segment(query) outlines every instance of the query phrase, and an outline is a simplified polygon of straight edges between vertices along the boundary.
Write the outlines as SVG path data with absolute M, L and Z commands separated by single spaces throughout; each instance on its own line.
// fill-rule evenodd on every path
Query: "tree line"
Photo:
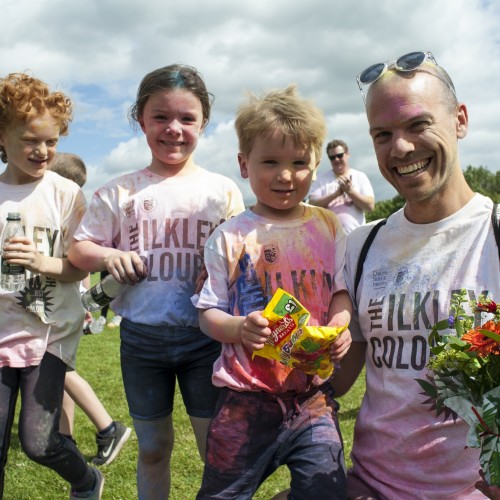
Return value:
M 481 166 L 475 167 L 469 165 L 464 171 L 464 175 L 467 182 L 473 191 L 484 195 L 491 198 L 495 203 L 500 203 L 500 171 L 492 172 L 486 167 Z M 399 195 L 389 200 L 383 200 L 375 203 L 374 210 L 366 215 L 367 222 L 385 218 L 400 209 L 405 203 L 403 198 Z

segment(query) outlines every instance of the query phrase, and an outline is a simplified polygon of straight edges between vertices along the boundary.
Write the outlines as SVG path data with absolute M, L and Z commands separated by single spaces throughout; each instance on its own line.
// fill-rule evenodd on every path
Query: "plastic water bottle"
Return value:
M 93 334 L 98 334 L 102 333 L 103 330 L 106 323 L 106 318 L 102 316 L 96 319 L 94 318 L 93 317 L 92 321 L 86 324 L 83 329 L 83 333 L 86 335 Z
M 24 230 L 21 221 L 20 212 L 9 212 L 7 218 L 7 223 L 2 233 L 0 250 L 2 255 L 1 262 L 0 288 L 7 291 L 18 291 L 23 289 L 25 285 L 25 270 L 23 266 L 16 264 L 10 264 L 8 261 L 4 259 L 4 253 L 3 248 L 12 237 L 19 236 L 24 236 Z
M 91 312 L 98 311 L 107 305 L 123 291 L 125 287 L 130 285 L 119 283 L 110 273 L 101 281 L 83 293 L 81 299 L 82 304 L 85 309 Z

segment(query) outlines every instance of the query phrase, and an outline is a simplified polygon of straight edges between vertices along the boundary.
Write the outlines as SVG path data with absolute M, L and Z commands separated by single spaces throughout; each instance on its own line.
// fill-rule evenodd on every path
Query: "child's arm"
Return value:
M 62 258 L 47 256 L 40 253 L 36 248 L 35 243 L 25 237 L 13 237 L 4 248 L 5 252 L 3 256 L 9 263 L 20 265 L 33 272 L 64 282 L 81 281 L 88 273 L 77 268 L 66 258 Z
M 264 347 L 265 342 L 271 334 L 268 320 L 262 316 L 262 311 L 256 311 L 252 312 L 246 316 L 233 316 L 216 308 L 199 309 L 200 328 L 206 334 L 216 340 L 223 343 L 241 343 L 247 348 L 252 351 L 258 350 Z
M 147 272 L 146 266 L 138 254 L 133 251 L 123 251 L 116 249 L 102 246 L 90 241 L 73 241 L 70 247 L 68 255 L 69 259 L 75 266 L 88 272 L 93 272 L 106 270 L 113 275 L 115 279 L 121 283 L 133 284 L 146 276 Z
M 354 341 L 342 361 L 339 369 L 331 380 L 331 385 L 333 386 L 335 393 L 335 397 L 340 397 L 347 393 L 347 392 L 356 381 L 365 363 L 366 346 L 366 342 L 362 342 Z
M 343 326 L 350 323 L 352 312 L 352 302 L 349 295 L 346 290 L 341 290 L 333 295 L 329 309 L 329 316 L 330 320 L 328 326 L 336 327 Z M 352 341 L 350 332 L 347 328 L 333 343 L 330 349 L 330 354 L 332 362 L 337 363 L 344 357 L 351 345 Z

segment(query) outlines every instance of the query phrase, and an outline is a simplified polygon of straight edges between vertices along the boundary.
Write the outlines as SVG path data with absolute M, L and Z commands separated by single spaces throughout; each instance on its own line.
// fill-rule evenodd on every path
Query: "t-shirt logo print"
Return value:
M 279 256 L 279 252 L 278 248 L 274 245 L 267 245 L 269 246 L 265 246 L 263 252 L 265 261 L 269 263 L 273 263 L 277 262 Z
M 157 200 L 154 198 L 143 199 L 143 206 L 146 211 L 151 211 L 155 208 L 157 204 Z
M 122 205 L 122 208 L 124 212 L 126 218 L 130 218 L 133 216 L 134 212 L 134 200 L 129 200 Z

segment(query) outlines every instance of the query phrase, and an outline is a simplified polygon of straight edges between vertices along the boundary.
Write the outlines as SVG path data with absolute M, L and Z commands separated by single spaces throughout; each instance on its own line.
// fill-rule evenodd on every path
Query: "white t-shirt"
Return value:
M 441 221 L 429 224 L 412 224 L 405 218 L 403 209 L 392 215 L 378 233 L 369 250 L 357 294 L 358 304 L 350 329 L 354 340 L 367 342 L 366 365 L 366 392 L 356 421 L 352 454 L 354 471 L 386 499 L 448 499 L 485 498 L 473 486 L 479 478 L 479 449 L 465 449 L 468 425 L 459 419 L 454 421 L 449 412 L 438 417 L 416 380 L 425 378 L 427 370 L 425 366 L 429 358 L 428 335 L 433 324 L 448 317 L 451 295 L 462 288 L 469 290 L 469 299 L 474 299 L 488 290 L 494 300 L 500 298 L 500 262 L 491 222 L 492 200 L 476 193 L 471 201 L 458 212 Z M 360 250 L 373 224 L 368 224 L 357 229 L 348 236 L 346 264 L 346 281 L 351 294 Z
M 246 316 L 252 311 L 263 310 L 279 287 L 293 295 L 311 313 L 308 326 L 327 325 L 329 304 L 334 293 L 345 288 L 343 272 L 346 240 L 344 231 L 335 215 L 325 209 L 305 205 L 304 215 L 299 219 L 282 222 L 261 217 L 248 210 L 218 227 L 206 243 L 204 257 L 209 275 L 199 296 L 193 296 L 193 303 L 200 309 L 218 308 L 235 316 Z M 289 391 L 303 392 L 323 382 L 319 377 L 307 375 L 299 370 L 289 368 L 276 361 L 257 356 L 253 357 L 241 344 L 223 344 L 222 353 L 214 365 L 213 384 L 219 387 L 226 386 L 239 391 L 263 391 L 274 393 Z
M 336 198 L 328 205 L 328 209 L 335 212 L 347 234 L 357 227 L 365 223 L 365 215 L 363 211 L 355 205 L 350 197 L 346 193 Z M 310 199 L 321 198 L 336 191 L 339 186 L 337 178 L 331 169 L 320 174 L 311 187 L 309 194 Z M 355 191 L 366 196 L 374 197 L 374 192 L 371 184 L 366 174 L 360 171 L 351 168 L 350 171 L 352 186 Z
M 84 310 L 80 302 L 79 281 L 71 282 L 64 282 L 26 271 L 26 285 L 24 290 L 17 292 L 0 291 L 0 366 L 23 367 L 38 365 L 46 351 L 63 360 L 67 364 L 73 367 L 84 318 Z M 51 171 L 47 171 L 41 180 L 29 184 L 13 185 L 0 182 L 0 199 L 4 201 L 0 205 L 0 232 L 5 225 L 8 212 L 20 212 L 26 236 L 34 242 L 39 252 L 49 256 L 61 258 L 66 257 L 73 234 L 85 210 L 85 199 L 83 193 L 77 184 Z
M 225 177 L 198 167 L 189 175 L 166 178 L 153 173 L 148 168 L 116 178 L 97 190 L 75 236 L 75 240 L 89 240 L 106 247 L 113 247 L 125 251 L 136 251 L 148 266 L 148 276 L 138 284 L 129 287 L 112 302 L 114 312 L 136 323 L 187 327 L 198 326 L 197 312 L 190 301 L 202 262 L 199 250 L 204 244 L 209 235 L 218 224 L 244 210 L 242 195 L 234 182 Z

